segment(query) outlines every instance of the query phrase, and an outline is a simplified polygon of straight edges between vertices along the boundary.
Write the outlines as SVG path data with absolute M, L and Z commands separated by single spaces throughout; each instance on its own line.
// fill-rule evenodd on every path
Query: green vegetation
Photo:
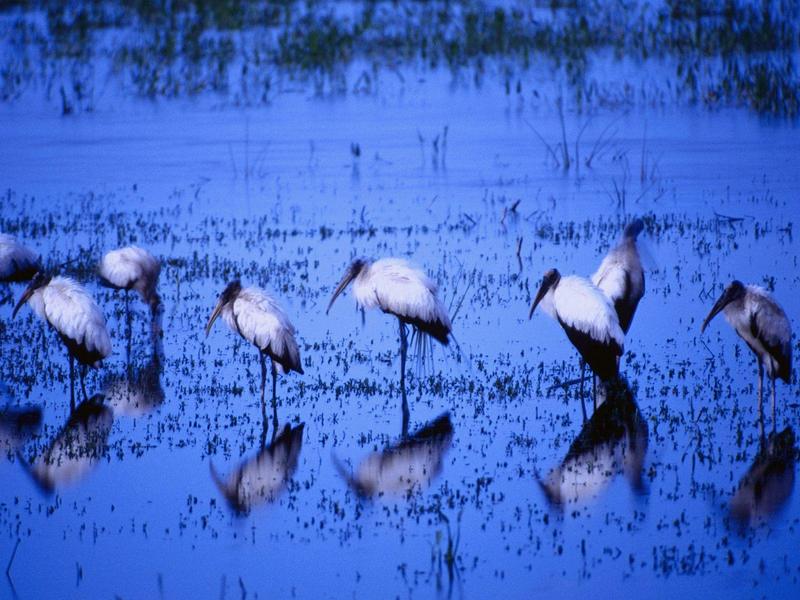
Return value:
M 800 107 L 800 83 L 794 62 L 798 55 L 800 5 L 790 0 L 707 0 L 650 2 L 584 0 L 542 3 L 532 8 L 492 6 L 469 0 L 441 2 L 250 2 L 242 0 L 181 0 L 173 2 L 141 1 L 121 4 L 84 0 L 75 3 L 23 2 L 0 10 L 5 50 L 0 57 L 0 99 L 10 102 L 31 89 L 44 90 L 48 99 L 60 93 L 63 111 L 91 109 L 97 96 L 96 88 L 110 76 L 141 97 L 184 97 L 212 91 L 240 104 L 266 103 L 282 88 L 303 85 L 320 94 L 344 93 L 351 89 L 367 89 L 380 71 L 422 67 L 471 73 L 476 84 L 492 76 L 510 92 L 524 93 L 525 72 L 533 68 L 551 68 L 558 83 L 567 85 L 578 108 L 605 103 L 636 102 L 636 82 L 621 80 L 613 60 L 631 60 L 645 76 L 653 64 L 664 71 L 664 97 L 716 105 L 720 103 L 746 105 L 759 112 L 794 116 Z

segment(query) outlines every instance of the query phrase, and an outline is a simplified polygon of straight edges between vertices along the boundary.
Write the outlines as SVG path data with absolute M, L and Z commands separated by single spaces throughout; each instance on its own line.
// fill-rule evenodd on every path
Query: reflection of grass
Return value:
M 95 74 L 110 58 L 113 73 L 142 97 L 173 97 L 213 91 L 246 103 L 268 101 L 278 78 L 311 83 L 318 93 L 347 91 L 346 68 L 356 59 L 394 70 L 404 64 L 474 70 L 477 83 L 486 74 L 489 59 L 502 62 L 502 79 L 509 94 L 514 73 L 542 63 L 555 67 L 570 87 L 578 106 L 615 100 L 602 97 L 591 74 L 593 59 L 610 55 L 642 61 L 654 58 L 674 64 L 674 75 L 667 87 L 690 100 L 708 103 L 741 102 L 760 112 L 795 115 L 800 104 L 800 84 L 791 56 L 798 51 L 799 8 L 789 0 L 759 3 L 730 0 L 666 1 L 662 7 L 590 1 L 550 3 L 550 10 L 492 7 L 473 0 L 421 3 L 355 2 L 346 9 L 328 2 L 247 2 L 243 0 L 189 0 L 166 5 L 145 0 L 127 5 L 84 0 L 61 7 L 47 3 L 43 22 L 23 15 L 10 19 L 2 32 L 6 50 L 0 64 L 0 99 L 11 100 L 29 85 L 43 83 L 45 89 L 66 90 L 64 105 L 83 110 L 90 105 Z M 600 75 L 625 86 L 630 82 L 614 80 L 613 67 Z

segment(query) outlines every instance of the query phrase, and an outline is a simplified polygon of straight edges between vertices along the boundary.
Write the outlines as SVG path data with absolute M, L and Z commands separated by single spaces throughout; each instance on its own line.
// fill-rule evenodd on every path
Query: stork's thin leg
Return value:
M 74 412 L 75 406 L 75 402 L 74 379 L 74 359 L 73 355 L 69 352 L 70 377 L 70 410 Z
M 278 423 L 277 402 L 277 368 L 273 360 L 271 365 L 272 377 L 272 391 L 273 427 L 272 439 L 274 439 L 277 433 L 279 422 Z
M 266 428 L 266 410 L 265 397 L 266 375 L 266 356 L 264 352 L 259 352 L 260 361 L 261 369 L 261 392 L 260 396 L 262 417 L 265 430 Z
M 763 364 L 759 359 L 758 364 L 758 409 L 760 415 L 763 411 Z
M 579 396 L 580 398 L 583 417 L 584 424 L 587 420 L 587 415 L 585 406 L 584 395 L 584 379 L 586 363 L 582 358 L 579 363 L 581 368 L 580 373 L 580 389 Z
M 400 341 L 400 382 L 402 401 L 402 436 L 406 437 L 408 433 L 409 417 L 409 410 L 408 406 L 405 379 L 405 373 L 407 349 L 407 334 L 405 324 L 399 319 Z
M 129 290 L 125 290 L 125 300 L 126 322 L 126 358 L 129 371 L 132 369 L 131 360 L 132 334 L 132 321 L 130 309 L 130 295 Z
M 86 372 L 88 368 L 87 366 L 82 364 L 80 368 L 80 378 L 81 388 L 83 395 L 83 400 L 86 401 L 88 400 L 88 397 L 85 386 L 85 380 Z
M 772 390 L 771 388 L 772 418 L 772 430 L 774 434 L 776 427 L 776 382 L 774 377 L 772 377 L 771 382 Z

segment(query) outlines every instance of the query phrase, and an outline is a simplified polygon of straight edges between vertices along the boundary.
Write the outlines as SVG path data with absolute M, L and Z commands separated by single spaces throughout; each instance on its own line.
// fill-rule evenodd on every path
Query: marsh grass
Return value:
M 787 0 L 758 3 L 730 0 L 667 1 L 659 6 L 635 2 L 609 3 L 596 0 L 510 8 L 469 0 L 422 3 L 355 2 L 345 7 L 332 2 L 247 2 L 239 0 L 189 1 L 165 5 L 146 0 L 127 5 L 84 0 L 64 5 L 40 2 L 0 9 L 4 42 L 0 68 L 0 100 L 14 102 L 30 90 L 44 90 L 48 99 L 59 95 L 63 114 L 93 109 L 100 91 L 97 84 L 110 79 L 143 98 L 182 97 L 212 92 L 239 104 L 269 103 L 278 93 L 300 87 L 321 94 L 371 93 L 379 89 L 381 71 L 392 72 L 403 82 L 402 68 L 448 69 L 455 74 L 470 71 L 476 85 L 494 76 L 507 94 L 533 92 L 523 75 L 532 68 L 549 68 L 570 91 L 569 101 L 582 110 L 593 106 L 636 102 L 638 96 L 651 94 L 649 101 L 663 102 L 678 98 L 715 107 L 722 103 L 745 105 L 758 112 L 794 116 L 800 105 L 800 84 L 794 62 L 798 49 L 799 6 Z M 653 60 L 668 66 L 665 87 L 649 92 L 616 74 L 615 63 L 597 68 L 607 56 L 634 61 L 645 74 Z

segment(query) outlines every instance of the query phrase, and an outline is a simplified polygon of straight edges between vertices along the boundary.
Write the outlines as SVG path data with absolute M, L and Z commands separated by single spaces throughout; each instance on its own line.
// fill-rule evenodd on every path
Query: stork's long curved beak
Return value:
M 14 309 L 12 314 L 12 318 L 15 318 L 17 313 L 20 309 L 30 298 L 33 294 L 35 290 L 34 290 L 33 286 L 29 286 L 20 298 Z
M 347 287 L 355 277 L 356 275 L 352 270 L 348 270 L 348 271 L 342 279 L 335 290 L 327 307 L 326 311 L 326 315 L 328 314 L 332 306 L 337 298 Z
M 529 319 L 531 319 L 536 308 L 548 291 L 550 287 L 549 283 L 547 281 L 543 281 L 531 306 L 529 313 Z
M 205 334 L 207 338 L 215 321 L 221 313 L 224 305 L 221 298 L 216 305 L 209 319 L 205 328 Z
M 731 300 L 725 292 L 720 297 L 716 302 L 707 316 L 703 322 L 701 328 L 701 333 L 703 333 L 711 320 L 729 304 Z

